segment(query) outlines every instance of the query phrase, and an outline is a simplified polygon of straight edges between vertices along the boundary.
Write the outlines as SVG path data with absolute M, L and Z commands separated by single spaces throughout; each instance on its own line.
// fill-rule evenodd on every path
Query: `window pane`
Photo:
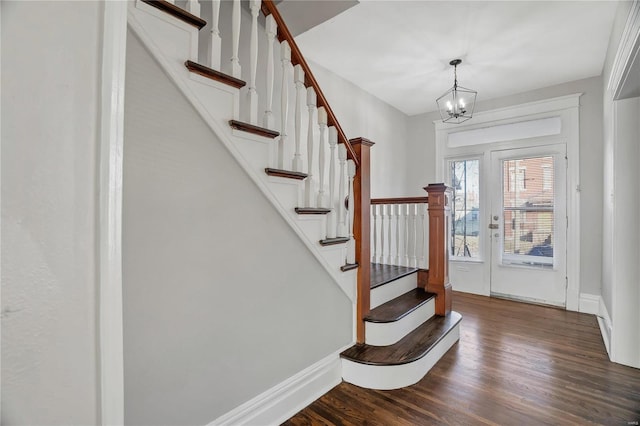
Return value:
M 548 267 L 553 266 L 554 214 L 554 201 L 553 182 L 554 178 L 553 157 L 541 157 L 509 160 L 503 162 L 503 215 L 504 219 L 503 246 L 503 263 L 511 264 L 515 263 Z
M 480 231 L 479 202 L 480 198 L 479 189 L 479 160 L 463 160 L 459 161 L 450 161 L 451 186 L 453 187 L 451 244 L 452 256 L 479 258 L 479 237 Z

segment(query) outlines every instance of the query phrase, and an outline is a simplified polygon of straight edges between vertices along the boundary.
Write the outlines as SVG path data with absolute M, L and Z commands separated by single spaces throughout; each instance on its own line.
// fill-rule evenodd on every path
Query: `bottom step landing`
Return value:
M 374 346 L 365 344 L 355 345 L 341 353 L 343 380 L 358 386 L 371 389 L 388 390 L 401 388 L 417 383 L 459 339 L 459 328 L 462 317 L 458 312 L 452 311 L 445 316 L 434 316 L 397 342 L 388 346 Z

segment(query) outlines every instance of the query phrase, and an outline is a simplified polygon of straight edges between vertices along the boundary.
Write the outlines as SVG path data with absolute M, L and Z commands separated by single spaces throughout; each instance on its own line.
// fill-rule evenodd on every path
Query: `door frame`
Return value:
M 553 144 L 502 150 L 490 151 L 491 168 L 488 180 L 491 187 L 499 186 L 501 190 L 488 194 L 491 199 L 488 212 L 489 216 L 497 215 L 501 218 L 499 222 L 499 231 L 492 231 L 487 233 L 499 232 L 500 236 L 498 242 L 492 235 L 488 236 L 491 248 L 490 263 L 490 284 L 492 296 L 556 306 L 564 308 L 566 304 L 567 250 L 566 222 L 562 215 L 566 214 L 567 193 L 566 162 L 566 144 Z M 505 264 L 503 246 L 507 224 L 504 218 L 504 177 L 503 162 L 511 159 L 545 157 L 552 157 L 554 166 L 553 179 L 554 188 L 553 263 L 551 269 L 539 269 L 520 264 Z M 512 291 L 504 291 L 509 285 L 510 280 L 498 282 L 498 275 L 521 274 L 526 273 L 530 271 L 530 277 L 520 276 L 516 281 L 520 280 L 522 284 L 525 280 L 530 285 L 540 278 L 541 274 L 546 276 L 550 273 L 555 274 L 553 283 L 548 283 L 548 292 L 544 292 L 544 297 L 540 294 L 533 296 L 536 291 L 527 285 L 527 295 L 516 295 L 512 286 Z M 490 223 L 495 224 L 495 220 L 490 217 Z M 503 291 L 495 290 L 503 286 Z M 562 294 L 562 301 L 558 298 Z M 556 184 L 562 181 L 562 185 Z
M 484 165 L 481 165 L 481 171 L 486 175 L 490 167 L 486 158 L 489 151 L 561 143 L 566 144 L 567 160 L 567 216 L 568 220 L 566 250 L 567 285 L 566 310 L 579 311 L 580 287 L 580 198 L 579 163 L 579 109 L 581 92 L 570 95 L 564 96 L 487 111 L 479 112 L 470 120 L 461 125 L 445 124 L 438 120 L 434 122 L 436 137 L 435 155 L 436 159 L 436 178 L 444 182 L 446 177 L 446 162 L 453 158 L 461 158 L 467 155 L 471 156 L 485 155 Z M 496 141 L 486 140 L 460 147 L 449 141 L 451 134 L 481 129 L 485 129 L 508 124 L 523 123 L 554 117 L 560 118 L 560 128 L 558 134 L 506 141 Z M 485 280 L 482 289 L 478 289 L 474 292 L 488 295 L 490 291 L 489 283 Z M 484 204 L 486 216 L 487 194 L 483 194 L 481 200 Z M 486 256 L 481 262 L 488 262 Z

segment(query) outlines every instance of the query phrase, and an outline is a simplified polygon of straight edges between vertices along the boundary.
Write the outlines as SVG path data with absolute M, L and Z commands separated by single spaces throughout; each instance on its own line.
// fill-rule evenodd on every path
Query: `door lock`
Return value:
M 497 224 L 489 224 L 489 229 L 499 229 L 499 225 Z

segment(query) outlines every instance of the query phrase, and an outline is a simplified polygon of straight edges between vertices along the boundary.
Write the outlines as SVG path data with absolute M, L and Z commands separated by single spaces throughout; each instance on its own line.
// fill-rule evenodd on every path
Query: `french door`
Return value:
M 566 305 L 566 245 L 567 225 L 566 202 L 566 148 L 564 144 L 526 148 L 490 151 L 490 170 L 487 188 L 490 201 L 487 235 L 490 242 L 490 286 L 492 295 L 519 299 L 534 302 L 562 306 Z

